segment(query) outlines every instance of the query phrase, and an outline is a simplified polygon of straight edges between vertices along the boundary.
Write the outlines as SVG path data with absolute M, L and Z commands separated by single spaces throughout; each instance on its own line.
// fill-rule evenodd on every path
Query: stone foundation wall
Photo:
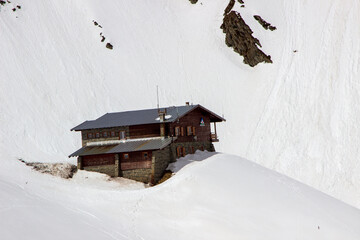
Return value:
M 115 164 L 110 165 L 94 166 L 85 167 L 83 168 L 84 170 L 98 172 L 106 174 L 112 177 L 115 177 Z
M 172 159 L 171 156 L 171 145 L 161 150 L 155 151 L 153 153 L 153 161 L 152 165 L 153 173 L 153 182 L 156 183 L 161 179 L 165 171 Z
M 184 147 L 185 149 L 185 153 L 187 154 L 191 154 L 191 147 L 193 147 L 195 152 L 197 150 L 202 150 L 202 146 L 203 148 L 203 149 L 208 151 L 211 152 L 215 152 L 215 149 L 212 143 L 210 142 L 182 142 L 180 143 L 172 143 L 171 146 L 170 154 L 171 162 L 175 162 L 178 157 L 177 156 L 177 152 L 176 150 L 178 146 Z
M 149 169 L 136 169 L 132 170 L 120 171 L 120 177 L 122 177 L 146 183 L 148 183 L 150 182 L 151 172 L 151 168 L 147 168 Z
M 122 177 L 146 183 L 152 182 L 153 183 L 157 183 L 162 177 L 166 169 L 171 162 L 175 162 L 177 158 L 176 148 L 180 146 L 185 148 L 185 153 L 190 155 L 191 151 L 191 147 L 193 147 L 194 151 L 203 149 L 211 152 L 215 151 L 213 144 L 210 142 L 184 142 L 180 143 L 173 143 L 169 146 L 161 150 L 153 151 L 152 154 L 152 167 L 144 169 L 122 170 L 120 168 L 120 163 L 118 154 L 116 154 L 115 159 L 115 164 L 109 165 L 95 166 L 83 167 L 84 170 L 98 172 L 106 174 L 112 177 Z M 78 162 L 78 168 L 81 169 L 81 156 Z

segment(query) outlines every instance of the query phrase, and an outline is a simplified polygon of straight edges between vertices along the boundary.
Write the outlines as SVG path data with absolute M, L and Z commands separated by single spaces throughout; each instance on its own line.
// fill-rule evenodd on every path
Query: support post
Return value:
M 79 170 L 83 170 L 82 157 L 80 156 L 78 156 L 77 161 L 77 169 Z
M 152 156 L 152 160 L 151 171 L 150 180 L 150 184 L 151 186 L 155 185 L 155 177 L 154 179 L 155 175 L 155 162 L 156 160 L 155 156 Z
M 119 154 L 115 154 L 115 172 L 114 176 L 117 177 L 119 177 L 120 167 L 120 163 Z
M 216 126 L 216 122 L 214 122 L 214 125 L 215 137 L 217 140 L 217 135 Z
M 165 123 L 161 123 L 160 126 L 160 135 L 161 137 L 165 137 Z

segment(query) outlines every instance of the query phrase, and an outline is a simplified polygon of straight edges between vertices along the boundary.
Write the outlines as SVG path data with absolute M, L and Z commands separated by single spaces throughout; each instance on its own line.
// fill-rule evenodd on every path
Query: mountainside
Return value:
M 360 236 L 360 211 L 309 187 L 244 159 L 230 155 L 202 153 L 198 151 L 195 155 L 190 155 L 179 160 L 174 168 L 178 170 L 184 164 L 193 162 L 178 171 L 172 178 L 160 185 L 145 189 L 129 180 L 120 184 L 106 179 L 102 174 L 80 171 L 70 181 L 35 172 L 18 162 L 12 164 L 11 169 L 16 170 L 19 176 L 11 175 L 7 176 L 7 171 L 0 169 L 0 204 L 1 208 L 0 227 L 1 238 L 6 240 L 27 238 L 39 240 L 46 239 L 155 239 L 280 239 L 357 240 Z
M 360 117 L 359 103 L 360 33 L 358 26 L 360 19 L 360 3 L 356 0 L 328 0 L 298 2 L 282 0 L 268 1 L 257 0 L 245 2 L 245 8 L 236 1 L 233 10 L 239 12 L 262 46 L 261 50 L 271 56 L 272 63 L 261 63 L 253 68 L 243 63 L 243 58 L 225 44 L 225 35 L 220 28 L 223 22 L 223 14 L 228 2 L 221 0 L 204 1 L 193 4 L 186 0 L 176 1 L 164 0 L 124 1 L 95 0 L 31 1 L 18 0 L 1 6 L 0 15 L 0 150 L 0 158 L 11 160 L 16 158 L 43 162 L 68 161 L 67 155 L 80 146 L 80 136 L 68 130 L 86 119 L 94 119 L 107 112 L 149 108 L 156 107 L 156 85 L 159 85 L 160 106 L 182 105 L 186 101 L 201 104 L 226 118 L 227 122 L 218 126 L 220 143 L 215 146 L 218 151 L 237 154 L 286 174 L 356 206 L 360 207 L 360 171 L 358 146 L 360 133 L 357 123 Z M 254 18 L 255 14 L 277 27 L 276 31 L 267 31 Z M 106 48 L 107 43 L 112 44 L 113 50 Z

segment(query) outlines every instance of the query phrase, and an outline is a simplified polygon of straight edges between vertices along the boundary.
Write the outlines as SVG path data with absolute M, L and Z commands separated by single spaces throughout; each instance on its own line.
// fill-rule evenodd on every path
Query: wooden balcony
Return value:
M 212 133 L 210 134 L 211 136 L 211 142 L 219 142 L 219 140 L 216 133 Z

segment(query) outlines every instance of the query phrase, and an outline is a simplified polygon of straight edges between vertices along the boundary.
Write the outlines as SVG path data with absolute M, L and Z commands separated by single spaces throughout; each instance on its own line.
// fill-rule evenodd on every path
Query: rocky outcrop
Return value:
M 111 43 L 107 43 L 106 45 L 106 49 L 107 48 L 111 50 L 113 49 L 113 45 Z
M 196 4 L 198 1 L 199 0 L 189 0 L 192 4 Z
M 67 163 L 40 163 L 34 162 L 32 163 L 25 163 L 26 165 L 31 167 L 35 170 L 41 173 L 49 174 L 54 176 L 63 178 L 68 179 L 73 177 L 73 176 L 77 171 L 77 167 L 74 165 Z
M 258 48 L 261 47 L 260 41 L 256 38 L 252 36 L 253 32 L 250 28 L 245 22 L 239 13 L 235 11 L 228 10 L 229 5 L 232 4 L 232 0 L 230 0 L 229 4 L 225 11 L 225 14 L 221 28 L 226 35 L 225 41 L 228 46 L 233 48 L 235 52 L 239 53 L 240 55 L 244 57 L 244 63 L 249 65 L 253 67 L 262 62 L 268 63 L 272 63 L 271 56 L 266 54 Z
M 271 25 L 271 24 L 267 22 L 258 15 L 254 15 L 254 18 L 258 21 L 260 25 L 262 25 L 264 29 L 273 31 L 276 30 L 276 27 Z
M 235 4 L 235 0 L 230 0 L 228 5 L 227 6 L 224 11 L 224 17 L 226 15 L 231 11 Z

